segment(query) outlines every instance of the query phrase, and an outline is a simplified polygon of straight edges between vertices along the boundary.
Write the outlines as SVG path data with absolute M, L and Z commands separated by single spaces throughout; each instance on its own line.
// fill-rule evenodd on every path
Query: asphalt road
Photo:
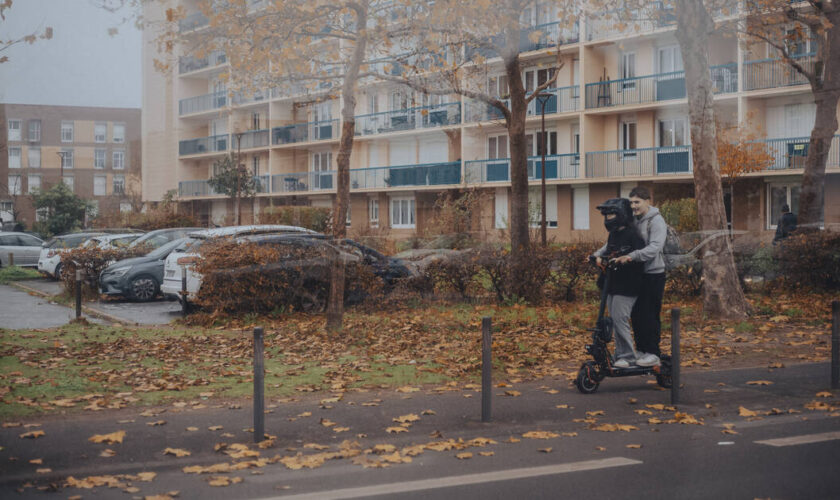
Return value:
M 0 328 L 13 329 L 33 329 L 50 328 L 64 325 L 75 317 L 75 311 L 67 307 L 51 303 L 46 299 L 34 296 L 28 293 L 7 285 L 0 285 Z

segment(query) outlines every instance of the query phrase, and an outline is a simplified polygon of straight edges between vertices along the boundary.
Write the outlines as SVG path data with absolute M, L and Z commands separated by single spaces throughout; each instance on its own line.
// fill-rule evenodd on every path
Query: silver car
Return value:
M 0 267 L 10 266 L 13 260 L 15 266 L 28 267 L 37 267 L 43 241 L 36 237 L 29 234 L 18 232 L 0 232 Z

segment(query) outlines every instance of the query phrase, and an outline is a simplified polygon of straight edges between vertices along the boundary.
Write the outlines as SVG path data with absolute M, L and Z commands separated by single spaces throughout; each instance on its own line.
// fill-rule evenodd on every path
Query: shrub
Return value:
M 813 231 L 799 234 L 795 234 L 782 241 L 776 248 L 779 274 L 786 287 L 793 289 L 802 289 L 837 291 L 840 287 L 840 233 L 825 231 Z
M 92 299 L 99 296 L 99 276 L 104 269 L 115 262 L 124 259 L 144 255 L 150 250 L 141 244 L 140 246 L 134 247 L 100 248 L 96 247 L 78 247 L 61 254 L 62 280 L 65 291 L 71 294 L 75 294 L 75 278 L 76 270 L 82 270 L 82 294 L 85 299 Z
M 665 201 L 660 204 L 659 209 L 667 223 L 679 233 L 698 231 L 699 226 L 697 214 L 697 209 L 695 200 L 691 198 L 681 198 L 683 199 Z
M 468 298 L 474 286 L 474 280 L 478 267 L 476 263 L 476 254 L 472 252 L 463 252 L 450 257 L 432 262 L 426 269 L 425 274 L 433 281 L 435 290 L 457 293 L 461 299 Z
M 560 247 L 553 251 L 552 260 L 552 272 L 548 280 L 548 295 L 556 299 L 572 302 L 578 298 L 578 290 L 582 287 L 585 280 L 594 279 L 598 270 L 588 262 L 588 258 L 601 246 L 595 243 L 585 243 L 581 242 Z
M 261 224 L 277 224 L 297 226 L 313 230 L 322 233 L 330 233 L 332 229 L 332 213 L 331 209 L 322 207 L 298 206 L 267 207 L 260 215 L 259 218 Z
M 475 258 L 476 267 L 488 278 L 491 289 L 499 303 L 505 303 L 517 302 L 524 300 L 533 304 L 539 304 L 545 300 L 544 288 L 551 274 L 551 250 L 537 245 L 532 245 L 531 249 L 517 262 L 513 260 L 510 251 L 505 248 L 490 246 L 485 246 L 479 249 Z
M 776 277 L 778 273 L 778 263 L 775 258 L 774 253 L 775 249 L 768 245 L 761 245 L 751 253 L 736 253 L 736 266 L 738 271 L 739 277 L 742 281 L 748 277 L 760 276 L 766 280 L 772 279 Z
M 669 296 L 686 297 L 694 297 L 699 295 L 702 289 L 702 274 L 697 266 L 683 265 L 670 270 L 666 273 L 666 292 Z

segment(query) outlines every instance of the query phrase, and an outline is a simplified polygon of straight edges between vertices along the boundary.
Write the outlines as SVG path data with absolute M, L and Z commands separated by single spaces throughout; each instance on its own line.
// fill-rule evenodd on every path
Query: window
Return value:
M 488 137 L 488 159 L 504 159 L 508 158 L 507 135 L 502 135 L 498 136 Z
M 94 175 L 94 186 L 93 192 L 94 196 L 105 196 L 107 193 L 107 177 L 104 175 Z
M 352 206 L 348 203 L 346 214 L 345 224 L 346 228 L 351 226 L 351 212 Z
M 71 175 L 67 175 L 63 176 L 62 181 L 68 188 L 72 193 L 74 190 L 74 177 Z
M 8 122 L 8 141 L 21 141 L 21 130 L 22 124 L 21 120 L 14 119 L 10 119 Z
M 252 157 L 252 171 L 254 176 L 258 176 L 260 171 L 260 157 L 255 155 L 253 156 Z
M 259 130 L 260 128 L 260 113 L 258 112 L 253 112 L 251 116 L 251 126 L 252 130 Z
M 73 142 L 74 138 L 74 126 L 73 122 L 63 121 L 61 124 L 61 142 Z
M 620 128 L 620 149 L 624 150 L 622 154 L 622 158 L 635 158 L 637 153 L 628 150 L 634 150 L 637 148 L 636 139 L 636 122 L 622 122 Z
M 28 160 L 28 168 L 41 168 L 41 149 L 38 147 L 29 147 L 27 152 Z
M 678 45 L 662 47 L 657 49 L 657 59 L 656 61 L 658 73 L 670 73 L 682 71 L 684 70 L 681 52 Z
M 588 230 L 590 225 L 589 222 L 589 186 L 576 186 L 572 188 L 573 206 L 573 229 L 578 230 Z
M 90 200 L 89 203 L 90 203 L 90 207 L 88 213 L 90 217 L 96 217 L 99 213 L 99 200 Z
M 415 198 L 396 198 L 391 200 L 391 227 L 396 228 L 415 228 Z
M 17 169 L 21 168 L 21 148 L 17 147 L 9 147 L 8 150 L 8 168 L 13 168 Z
M 686 121 L 682 118 L 677 118 L 673 119 L 665 119 L 659 121 L 659 147 L 681 146 L 685 145 L 687 136 L 686 131 Z
M 115 174 L 113 177 L 113 194 L 119 194 L 121 195 L 125 193 L 125 176 L 120 174 Z
M 372 227 L 378 227 L 379 223 L 379 199 L 369 199 L 368 202 L 369 224 Z
M 113 143 L 125 143 L 125 124 L 113 124 Z
M 29 129 L 28 138 L 30 142 L 40 142 L 41 138 L 41 120 L 29 120 Z
M 558 228 L 558 213 L 556 188 L 553 186 L 546 186 L 546 226 L 549 228 Z M 529 217 L 531 227 L 541 227 L 541 213 L 542 209 L 541 198 L 541 190 L 538 188 L 531 188 L 529 191 Z
M 507 75 L 492 76 L 488 80 L 488 93 L 492 96 L 500 98 L 505 98 L 509 97 L 509 89 Z
M 94 141 L 97 143 L 105 143 L 107 139 L 107 124 L 99 122 L 95 124 L 94 131 Z
M 99 169 L 104 169 L 106 162 L 106 149 L 95 149 L 94 156 L 94 168 Z
M 117 150 L 112 152 L 112 169 L 125 169 L 125 152 L 122 150 Z
M 8 194 L 12 196 L 19 195 L 21 194 L 21 175 L 8 175 Z
M 787 204 L 792 212 L 797 215 L 799 211 L 800 187 L 800 183 L 780 183 L 776 184 L 768 184 L 767 205 L 767 229 L 776 229 L 777 224 L 781 216 L 781 206 Z M 820 222 L 824 224 L 824 205 L 820 215 Z
M 498 188 L 496 191 L 494 201 L 494 227 L 498 229 L 506 229 L 508 222 L 508 195 L 507 188 Z
M 60 155 L 61 167 L 67 169 L 69 168 L 72 169 L 74 165 L 74 153 L 72 149 L 62 149 Z
M 35 190 L 40 190 L 41 186 L 41 175 L 28 175 L 28 193 L 32 193 Z
M 314 152 L 312 155 L 311 171 L 313 172 L 312 179 L 312 189 L 332 189 L 332 174 L 326 172 L 330 172 L 331 164 L 331 151 Z
M 636 82 L 634 81 L 636 75 L 635 68 L 635 53 L 630 52 L 622 54 L 620 72 L 622 80 L 624 80 L 621 88 L 626 89 L 635 89 Z
M 795 26 L 790 26 L 785 31 L 785 43 L 788 53 L 794 57 L 816 53 L 816 40 L 811 34 L 811 30 L 803 26 L 799 28 Z

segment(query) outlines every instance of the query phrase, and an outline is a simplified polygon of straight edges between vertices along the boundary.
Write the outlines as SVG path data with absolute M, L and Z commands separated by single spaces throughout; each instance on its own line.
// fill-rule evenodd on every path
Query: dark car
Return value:
M 203 228 L 190 227 L 186 228 L 170 228 L 155 230 L 144 234 L 132 242 L 130 246 L 135 247 L 141 245 L 147 246 L 150 250 L 158 248 L 172 241 L 186 237 L 187 233 L 200 230 Z
M 174 249 L 183 243 L 185 239 L 176 239 L 157 248 L 144 256 L 121 260 L 107 267 L 100 275 L 100 290 L 102 294 L 113 296 L 121 296 L 138 301 L 150 301 L 157 296 L 163 279 L 165 259 Z

